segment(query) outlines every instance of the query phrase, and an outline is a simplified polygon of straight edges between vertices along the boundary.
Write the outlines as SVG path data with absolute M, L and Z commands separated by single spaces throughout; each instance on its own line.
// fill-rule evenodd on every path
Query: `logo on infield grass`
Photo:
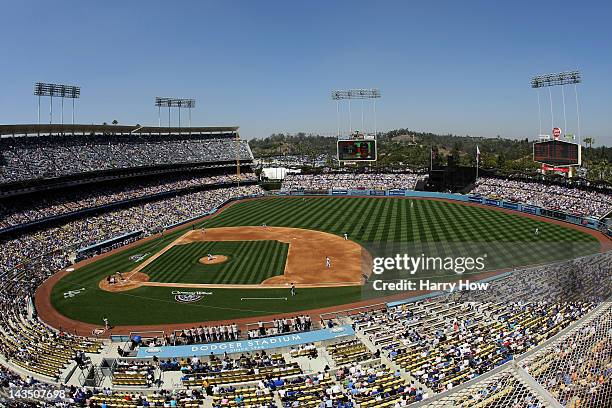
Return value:
M 175 301 L 182 303 L 192 303 L 197 302 L 204 298 L 204 296 L 213 294 L 213 292 L 195 291 L 191 292 L 183 291 L 173 291 L 172 293 L 175 297 Z
M 64 300 L 65 299 L 74 297 L 78 295 L 82 292 L 85 291 L 85 288 L 79 288 L 81 289 L 74 290 L 70 290 L 66 292 L 63 293 Z
M 129 257 L 129 260 L 135 263 L 137 263 L 143 260 L 151 254 L 147 252 L 148 253 L 140 254 L 136 254 Z

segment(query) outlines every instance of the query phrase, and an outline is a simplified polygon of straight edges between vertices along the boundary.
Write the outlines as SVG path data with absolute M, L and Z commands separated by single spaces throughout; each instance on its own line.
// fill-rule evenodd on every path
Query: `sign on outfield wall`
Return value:
M 524 205 L 525 204 L 521 205 L 521 209 L 519 209 L 523 212 L 536 215 L 540 213 L 539 212 L 540 209 L 541 208 L 532 206 Z
M 295 346 L 308 343 L 312 343 L 332 340 L 338 338 L 355 335 L 354 329 L 349 325 L 301 333 L 295 333 L 278 336 L 247 340 L 218 343 L 199 344 L 180 346 L 142 347 L 138 350 L 137 358 L 151 358 L 156 355 L 159 358 L 175 358 L 195 356 L 203 356 L 214 354 L 251 352 L 261 350 L 266 350 L 275 348 Z
M 505 202 L 502 202 L 502 207 L 507 209 L 518 210 L 519 210 L 519 204 L 515 203 L 507 202 L 503 201 Z
M 501 202 L 502 201 L 491 199 L 485 199 L 485 202 L 483 202 L 487 205 L 496 206 L 500 206 Z

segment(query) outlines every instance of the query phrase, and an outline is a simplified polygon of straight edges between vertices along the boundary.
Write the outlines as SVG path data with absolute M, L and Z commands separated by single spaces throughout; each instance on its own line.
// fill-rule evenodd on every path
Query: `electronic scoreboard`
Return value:
M 338 160 L 341 161 L 376 161 L 377 157 L 376 140 L 356 140 L 338 140 L 337 144 Z
M 533 159 L 534 161 L 554 166 L 576 166 L 581 164 L 581 147 L 579 144 L 558 140 L 548 140 L 550 141 L 536 142 L 533 145 Z

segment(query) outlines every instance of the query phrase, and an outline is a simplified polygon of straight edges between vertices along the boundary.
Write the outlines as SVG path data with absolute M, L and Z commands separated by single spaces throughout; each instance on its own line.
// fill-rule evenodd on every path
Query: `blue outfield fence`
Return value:
M 175 358 L 195 356 L 204 356 L 212 354 L 218 355 L 225 352 L 232 353 L 252 352 L 260 350 L 265 350 L 282 347 L 287 347 L 310 343 L 322 342 L 344 337 L 356 335 L 353 329 L 350 325 L 333 327 L 332 329 L 324 329 L 307 332 L 295 333 L 257 339 L 216 343 L 200 344 L 177 346 L 145 347 L 140 347 L 136 358 L 149 358 L 156 356 L 159 358 Z

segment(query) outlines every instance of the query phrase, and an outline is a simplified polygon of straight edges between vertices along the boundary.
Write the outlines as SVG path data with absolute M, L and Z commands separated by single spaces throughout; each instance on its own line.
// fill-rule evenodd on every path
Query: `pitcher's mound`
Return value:
M 228 260 L 228 257 L 224 255 L 213 255 L 213 258 L 209 260 L 208 256 L 203 257 L 198 260 L 202 264 L 208 265 L 224 263 Z

